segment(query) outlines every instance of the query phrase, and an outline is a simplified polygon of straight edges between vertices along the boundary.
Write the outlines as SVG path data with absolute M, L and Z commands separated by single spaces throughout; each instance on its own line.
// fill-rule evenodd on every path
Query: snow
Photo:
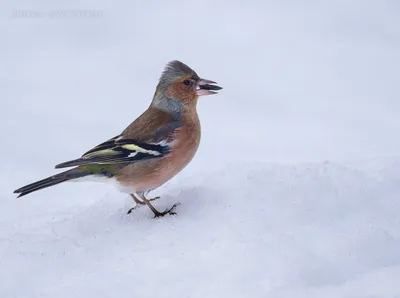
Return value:
M 78 192 L 65 204 L 57 197 L 49 207 L 43 194 L 26 201 L 10 202 L 4 207 L 9 210 L 18 209 L 8 222 L 2 222 L 2 297 L 12 297 L 29 293 L 29 297 L 115 297 L 206 297 L 264 297 L 375 297 L 395 297 L 400 294 L 397 284 L 400 273 L 400 223 L 398 212 L 400 205 L 400 187 L 398 182 L 384 177 L 380 180 L 356 169 L 333 163 L 313 163 L 285 166 L 277 164 L 232 164 L 214 172 L 201 171 L 194 177 L 179 179 L 164 188 L 165 199 L 156 203 L 160 209 L 178 201 L 182 203 L 178 208 L 179 215 L 154 220 L 147 208 L 141 208 L 130 215 L 125 214 L 131 205 L 129 198 L 108 191 L 102 195 L 91 186 L 84 192 Z M 90 204 L 83 200 L 92 196 Z M 63 193 L 63 187 L 57 191 Z
M 398 71 L 400 64 L 400 7 L 396 1 L 304 1 L 300 4 L 289 1 L 250 1 L 245 5 L 237 1 L 167 2 L 126 2 L 118 5 L 105 1 L 73 1 L 57 6 L 51 1 L 4 1 L 0 15 L 2 43 L 0 82 L 1 153 L 3 157 L 0 190 L 0 297 L 291 297 L 400 297 L 400 137 Z M 165 63 L 178 58 L 191 66 L 204 78 L 217 81 L 224 89 L 217 95 L 200 98 L 199 109 L 202 126 L 202 140 L 198 154 L 184 171 L 151 195 L 163 197 L 154 204 L 160 211 L 180 201 L 176 216 L 153 219 L 150 211 L 144 206 L 127 215 L 133 199 L 110 186 L 94 183 L 65 183 L 16 200 L 12 190 L 55 173 L 54 164 L 75 158 L 99 143 L 116 135 L 148 106 L 158 78 Z M 46 12 L 56 9 L 92 9 L 103 12 L 99 18 L 13 18 L 12 13 L 16 8 Z

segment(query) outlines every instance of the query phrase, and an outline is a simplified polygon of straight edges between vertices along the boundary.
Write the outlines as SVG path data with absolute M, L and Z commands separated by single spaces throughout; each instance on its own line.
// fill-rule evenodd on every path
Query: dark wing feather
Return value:
M 165 142 L 153 143 L 147 143 L 139 142 L 134 139 L 127 139 L 117 136 L 97 146 L 83 154 L 81 158 L 56 165 L 56 168 L 61 168 L 93 164 L 127 163 L 153 158 L 158 158 L 163 156 L 169 152 L 169 147 Z
M 116 139 L 120 137 L 118 136 L 116 136 L 98 145 L 92 149 L 83 154 L 82 157 L 90 153 L 104 149 L 106 149 L 115 144 Z

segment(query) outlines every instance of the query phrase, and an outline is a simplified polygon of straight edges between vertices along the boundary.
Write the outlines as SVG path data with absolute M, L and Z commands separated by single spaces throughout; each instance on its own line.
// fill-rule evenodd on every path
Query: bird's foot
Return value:
M 152 198 L 147 201 L 153 201 L 157 200 L 161 198 L 162 197 L 159 196 Z M 144 201 L 143 204 L 145 204 Z
M 146 205 L 146 203 L 136 199 L 136 201 L 135 199 L 136 204 L 135 206 L 128 210 L 127 214 L 129 214 L 136 209 L 140 208 L 141 206 Z M 157 197 L 147 200 L 149 201 L 153 201 L 157 200 L 161 198 L 162 197 L 158 196 Z
M 171 215 L 175 215 L 178 213 L 174 212 L 175 208 L 181 204 L 182 203 L 177 203 L 172 206 L 172 207 L 168 209 L 168 208 L 163 212 L 158 212 L 160 211 L 154 212 L 153 210 L 154 214 L 154 218 L 161 217 L 162 217 L 168 214 Z
M 127 214 L 129 214 L 136 209 L 142 206 L 140 205 L 142 204 L 136 204 L 136 205 L 128 210 Z

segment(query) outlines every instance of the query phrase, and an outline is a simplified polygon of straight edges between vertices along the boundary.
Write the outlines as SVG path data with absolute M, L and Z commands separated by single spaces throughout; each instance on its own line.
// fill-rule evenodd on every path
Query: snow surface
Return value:
M 1 2 L 0 108 L 2 165 L 0 191 L 0 297 L 283 297 L 400 297 L 400 107 L 398 81 L 400 65 L 400 5 L 398 1 L 246 1 L 205 1 L 198 2 L 158 1 L 71 1 L 63 3 L 19 0 Z M 177 215 L 154 220 L 149 209 L 141 208 L 129 215 L 125 214 L 133 204 L 131 198 L 108 185 L 89 183 L 64 184 L 15 200 L 14 189 L 57 172 L 53 165 L 79 156 L 88 149 L 117 134 L 146 108 L 165 62 L 178 58 L 191 66 L 204 78 L 215 80 L 224 88 L 218 95 L 201 98 L 199 108 L 203 131 L 201 147 L 192 163 L 178 176 L 153 193 L 164 198 L 154 203 L 160 210 L 180 201 Z M 99 10 L 102 14 L 96 18 L 46 17 L 46 13 L 55 10 Z M 14 10 L 42 11 L 42 17 L 13 18 Z

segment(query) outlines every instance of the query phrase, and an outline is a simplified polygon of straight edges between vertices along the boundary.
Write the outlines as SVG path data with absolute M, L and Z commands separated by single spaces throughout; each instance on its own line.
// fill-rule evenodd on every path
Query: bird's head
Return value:
M 153 101 L 153 104 L 160 105 L 165 105 L 164 101 L 173 100 L 178 102 L 178 104 L 182 104 L 189 107 L 194 106 L 195 108 L 199 96 L 206 95 L 216 94 L 218 90 L 222 89 L 222 87 L 216 86 L 216 82 L 200 78 L 195 71 L 185 64 L 179 61 L 171 61 L 166 66 L 160 78 Z

